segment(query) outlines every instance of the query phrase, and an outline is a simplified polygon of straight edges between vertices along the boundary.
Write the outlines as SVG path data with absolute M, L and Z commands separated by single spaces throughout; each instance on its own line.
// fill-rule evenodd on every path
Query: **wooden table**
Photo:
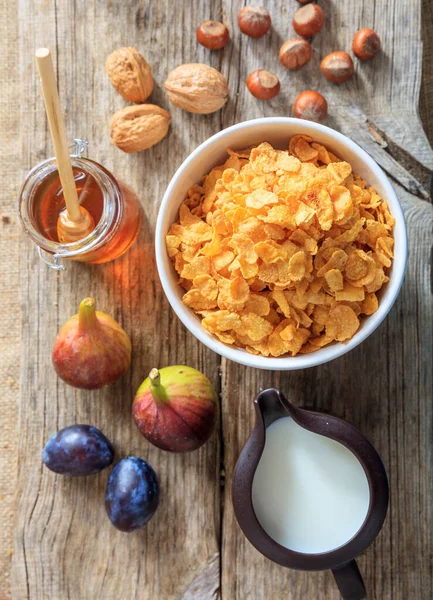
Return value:
M 358 560 L 371 599 L 429 600 L 433 594 L 431 553 L 433 537 L 432 518 L 432 308 L 428 267 L 433 218 L 429 194 L 433 155 L 417 115 L 421 70 L 421 0 L 319 0 L 328 20 L 314 42 L 313 61 L 295 74 L 278 65 L 278 48 L 292 35 L 291 18 L 298 5 L 294 0 L 268 0 L 274 29 L 257 41 L 239 34 L 235 19 L 243 1 L 134 0 L 118 1 L 20 0 L 19 7 L 19 72 L 17 94 L 21 101 L 21 177 L 35 162 L 53 155 L 33 55 L 42 44 L 52 48 L 69 137 L 81 136 L 90 141 L 89 154 L 135 188 L 145 209 L 144 227 L 136 245 L 124 258 L 105 266 L 70 265 L 65 273 L 55 274 L 39 261 L 34 247 L 24 238 L 21 245 L 21 301 L 22 307 L 21 396 L 19 411 L 19 466 L 11 596 L 17 600 L 154 600 L 337 599 L 339 595 L 331 574 L 288 571 L 264 559 L 245 540 L 234 518 L 230 495 L 233 466 L 253 424 L 252 399 L 261 388 L 278 385 L 296 405 L 327 411 L 358 426 L 377 447 L 389 472 L 391 503 L 385 527 L 376 542 Z M 409 232 L 410 256 L 406 278 L 400 297 L 386 321 L 367 341 L 347 355 L 321 367 L 290 373 L 258 371 L 227 362 L 200 344 L 182 326 L 165 300 L 156 271 L 153 247 L 155 222 L 160 201 L 170 178 L 185 157 L 211 134 L 240 121 L 261 116 L 288 115 L 297 92 L 314 87 L 326 95 L 330 108 L 328 124 L 354 139 L 377 160 L 389 175 L 404 208 Z M 118 458 L 132 453 L 151 462 L 161 479 L 162 499 L 157 515 L 146 527 L 130 536 L 111 527 L 102 504 L 109 471 L 84 479 L 61 478 L 42 467 L 40 456 L 44 443 L 57 429 L 76 422 L 94 424 L 115 442 Z M 185 456 L 161 453 L 139 436 L 129 414 L 133 393 L 152 367 L 184 363 L 204 371 L 220 393 L 221 407 L 219 430 L 203 449 Z M 117 318 L 133 338 L 133 365 L 120 383 L 100 392 L 79 392 L 59 381 L 50 364 L 50 349 L 59 326 L 75 312 L 82 297 L 95 295 L 100 309 Z M 170 136 L 147 152 L 127 156 L 109 144 L 109 121 L 113 112 L 126 104 L 109 83 L 103 67 L 108 53 L 124 44 L 140 49 L 152 67 L 156 86 L 150 100 L 172 112 Z M 189 114 L 170 106 L 162 85 L 169 71 L 181 63 L 199 61 L 220 69 L 228 79 L 231 97 L 222 111 L 207 116 Z M 372 26 L 380 35 L 384 50 L 374 61 L 356 64 L 356 77 L 339 87 L 327 82 L 319 73 L 320 58 L 333 49 L 349 49 L 354 32 L 364 26 Z M 224 52 L 210 52 L 195 43 L 195 26 L 206 18 L 222 19 L 229 25 L 233 41 Z M 281 77 L 282 91 L 272 102 L 262 103 L 252 98 L 243 83 L 250 70 L 267 67 Z

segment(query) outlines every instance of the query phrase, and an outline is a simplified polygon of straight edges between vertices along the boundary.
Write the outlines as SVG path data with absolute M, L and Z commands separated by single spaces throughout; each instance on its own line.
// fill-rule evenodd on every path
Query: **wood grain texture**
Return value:
M 433 209 L 430 204 L 414 199 L 401 188 L 396 188 L 402 201 L 409 230 L 410 263 L 401 295 L 385 323 L 359 347 L 332 363 L 296 373 L 267 373 L 234 365 L 227 361 L 223 363 L 222 396 L 227 407 L 223 412 L 224 455 L 227 481 L 231 481 L 235 461 L 253 426 L 252 400 L 261 388 L 279 386 L 292 402 L 300 406 L 330 413 L 347 420 L 364 432 L 382 456 L 390 481 L 391 497 L 390 508 L 384 528 L 378 539 L 358 560 L 370 597 L 380 599 L 429 598 L 432 590 L 430 552 L 433 542 L 432 528 L 424 525 L 432 522 L 431 495 L 433 491 L 429 471 L 432 459 L 431 437 L 433 412 L 431 400 L 432 380 L 431 360 L 427 351 L 432 345 L 432 309 L 429 265 L 433 224 Z M 264 590 L 276 598 L 339 598 L 338 593 L 329 574 L 308 574 L 286 570 L 267 561 L 247 542 L 235 523 L 228 484 L 223 523 L 223 598 L 265 597 Z M 261 595 L 254 596 L 254 590 L 261 590 Z M 236 384 L 242 380 L 242 389 Z
M 328 412 L 346 419 L 362 430 L 382 455 L 390 478 L 391 490 L 390 512 L 383 531 L 374 545 L 358 561 L 371 599 L 426 599 L 432 596 L 431 527 L 422 528 L 422 521 L 431 522 L 431 497 L 433 485 L 430 477 L 432 410 L 431 351 L 432 347 L 430 269 L 433 213 L 431 204 L 427 203 L 433 156 L 416 115 L 421 63 L 420 4 L 395 1 L 380 3 L 345 0 L 341 2 L 319 2 L 328 17 L 323 30 L 313 40 L 313 60 L 298 73 L 282 72 L 273 59 L 282 41 L 293 36 L 293 30 L 287 26 L 293 10 L 292 3 L 278 2 L 278 8 L 272 11 L 273 31 L 271 36 L 254 41 L 236 34 L 226 68 L 235 101 L 224 111 L 223 124 L 228 125 L 242 118 L 290 114 L 290 107 L 297 94 L 312 85 L 327 97 L 330 108 L 329 124 L 355 140 L 375 158 L 396 184 L 396 190 L 404 206 L 409 230 L 410 260 L 404 287 L 397 303 L 386 321 L 368 340 L 349 354 L 329 364 L 296 373 L 269 373 L 250 369 L 222 360 L 223 446 L 226 481 L 222 541 L 222 598 L 287 598 L 293 600 L 309 598 L 338 599 L 339 595 L 330 573 L 305 573 L 286 570 L 266 560 L 246 540 L 236 524 L 230 498 L 232 473 L 237 457 L 253 426 L 252 400 L 259 390 L 271 385 L 279 386 L 295 404 Z M 383 51 L 374 61 L 363 63 L 356 61 L 356 77 L 340 86 L 336 86 L 317 76 L 321 57 L 335 48 L 349 49 L 354 31 L 367 24 L 377 30 L 382 39 Z M 265 104 L 252 100 L 242 84 L 248 73 L 259 66 L 275 71 L 281 79 L 282 91 L 273 101 Z M 226 9 L 232 28 L 241 3 L 226 2 Z
M 151 64 L 157 84 L 163 83 L 169 66 L 161 39 L 168 40 L 179 13 L 167 22 L 168 3 L 147 3 L 89 2 L 83 14 L 81 2 L 25 2 L 20 34 L 21 43 L 23 174 L 34 163 L 52 153 L 34 61 L 34 48 L 46 44 L 56 55 L 59 88 L 70 138 L 78 135 L 90 140 L 89 154 L 138 191 L 145 211 L 144 225 L 139 241 L 127 256 L 106 266 L 69 265 L 67 271 L 58 275 L 41 264 L 32 245 L 25 240 L 22 245 L 22 296 L 24 309 L 20 419 L 19 510 L 15 544 L 13 590 L 14 598 L 65 600 L 106 599 L 122 596 L 126 598 L 203 598 L 202 589 L 210 599 L 219 585 L 218 541 L 220 528 L 218 435 L 198 452 L 182 456 L 160 452 L 139 436 L 131 417 L 131 403 L 136 389 L 152 367 L 186 363 L 205 372 L 218 390 L 218 358 L 189 335 L 169 309 L 157 278 L 153 248 L 153 231 L 161 195 L 181 158 L 219 127 L 219 116 L 199 120 L 179 111 L 173 115 L 172 135 L 152 150 L 131 157 L 110 145 L 108 125 L 112 112 L 125 104 L 108 82 L 104 69 L 105 57 L 118 46 L 129 44 L 141 49 Z M 113 528 L 106 517 L 103 500 L 108 471 L 82 481 L 59 477 L 42 468 L 40 454 L 45 442 L 57 429 L 76 422 L 90 423 L 100 428 L 115 444 L 118 458 L 132 453 L 149 461 L 159 475 L 162 493 L 158 516 L 147 527 L 133 535 L 126 535 Z M 99 308 L 117 319 L 132 337 L 133 363 L 125 377 L 110 389 L 94 393 L 76 391 L 58 380 L 50 363 L 51 346 L 58 328 L 88 295 L 96 297 Z M 151 100 L 167 107 L 167 99 L 158 84 Z M 191 24 L 185 32 L 187 39 L 192 37 Z M 194 11 L 191 23 L 199 18 Z M 151 39 L 157 31 L 159 41 Z
M 433 157 L 417 116 L 421 66 L 421 1 L 319 0 L 328 18 L 324 28 L 313 42 L 313 61 L 298 73 L 285 72 L 276 59 L 280 45 L 294 33 L 289 23 L 298 4 L 293 0 L 267 1 L 274 25 L 270 34 L 256 41 L 239 34 L 236 23 L 241 1 L 106 0 L 20 0 L 19 13 L 22 177 L 31 165 L 53 154 L 33 58 L 35 48 L 44 45 L 52 48 L 69 138 L 79 135 L 90 141 L 89 155 L 136 189 L 145 210 L 144 227 L 137 244 L 127 256 L 107 266 L 70 265 L 65 273 L 55 274 L 39 262 L 32 244 L 22 239 L 21 299 L 23 310 L 18 502 L 13 567 L 13 598 L 19 600 L 110 600 L 117 598 L 153 600 L 338 599 L 338 592 L 330 574 L 288 571 L 264 559 L 246 541 L 235 522 L 230 497 L 231 477 L 236 459 L 252 428 L 252 399 L 261 388 L 277 384 L 295 404 L 329 412 L 356 424 L 376 446 L 384 460 L 391 482 L 391 507 L 385 527 L 375 544 L 358 560 L 371 598 L 391 600 L 428 600 L 433 593 L 431 520 L 433 483 L 429 471 L 432 459 L 432 305 L 429 285 L 433 208 L 427 200 Z M 330 106 L 329 124 L 357 140 L 388 171 L 403 204 L 409 229 L 410 263 L 402 293 L 387 320 L 362 346 L 328 365 L 289 374 L 248 369 L 220 359 L 188 334 L 169 308 L 157 278 L 153 250 L 153 232 L 160 199 L 174 171 L 193 148 L 220 129 L 249 118 L 289 114 L 297 92 L 313 87 L 325 94 Z M 128 536 L 111 527 L 104 513 L 103 498 L 108 472 L 80 481 L 54 476 L 41 466 L 40 453 L 47 438 L 58 429 L 74 422 L 92 422 L 114 441 L 119 457 L 134 453 L 150 461 L 160 476 L 163 500 L 156 516 L 143 530 Z M 129 415 L 133 392 L 152 366 L 183 363 L 202 369 L 221 392 L 222 414 L 220 430 L 203 449 L 186 457 L 157 451 L 138 435 Z M 104 392 L 78 392 L 59 381 L 50 365 L 51 344 L 58 329 L 86 295 L 95 295 L 100 309 L 116 317 L 131 336 L 134 350 L 132 367 L 122 381 Z M 108 123 L 112 113 L 126 104 L 111 87 L 104 72 L 105 56 L 121 45 L 132 45 L 141 50 L 153 69 L 156 86 L 150 100 L 173 114 L 169 137 L 150 150 L 128 157 L 109 144 Z M 223 110 L 210 116 L 191 115 L 170 107 L 162 86 L 168 72 L 183 62 L 204 62 L 222 70 L 229 80 L 230 98 Z M 352 35 L 360 26 L 372 26 L 381 34 L 384 50 L 372 63 L 356 63 L 356 77 L 339 87 L 318 76 L 321 56 L 336 48 L 350 48 Z M 222 52 L 211 52 L 195 44 L 195 27 L 206 18 L 224 18 L 234 41 Z M 248 74 L 260 66 L 279 75 L 283 90 L 274 100 L 263 104 L 250 96 L 243 83 Z M 225 486 L 221 497 L 219 481 L 221 461 Z

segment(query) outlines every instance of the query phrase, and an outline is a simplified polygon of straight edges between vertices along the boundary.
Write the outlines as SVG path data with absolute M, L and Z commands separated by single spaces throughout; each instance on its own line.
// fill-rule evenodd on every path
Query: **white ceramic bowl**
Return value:
M 322 364 L 345 354 L 362 342 L 378 327 L 392 307 L 402 285 L 407 258 L 407 236 L 403 213 L 398 199 L 385 174 L 373 159 L 355 143 L 341 134 L 325 126 L 303 120 L 276 117 L 246 121 L 225 129 L 210 138 L 193 151 L 178 169 L 167 188 L 160 207 L 156 229 L 156 257 L 159 276 L 166 295 L 175 313 L 195 337 L 218 354 L 241 364 L 257 368 L 276 370 L 295 370 Z M 350 163 L 355 171 L 376 188 L 378 192 L 389 204 L 390 210 L 396 221 L 394 230 L 395 246 L 395 255 L 389 281 L 384 288 L 377 312 L 364 318 L 358 332 L 347 342 L 333 344 L 310 354 L 276 358 L 253 355 L 242 349 L 224 344 L 201 326 L 200 318 L 181 302 L 183 291 L 177 283 L 178 277 L 166 252 L 165 237 L 171 225 L 177 220 L 179 207 L 186 196 L 187 190 L 215 166 L 225 161 L 227 147 L 239 149 L 266 141 L 280 149 L 287 149 L 290 136 L 303 133 L 310 135 L 317 141 L 325 145 L 339 156 Z

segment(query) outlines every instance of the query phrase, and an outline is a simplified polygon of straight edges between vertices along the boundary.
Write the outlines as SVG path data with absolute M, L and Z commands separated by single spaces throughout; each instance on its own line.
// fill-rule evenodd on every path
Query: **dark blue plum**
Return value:
M 42 456 L 43 462 L 49 469 L 57 473 L 72 476 L 85 476 L 97 473 L 112 464 L 114 457 L 114 447 L 98 428 L 83 424 L 77 424 L 65 428 L 56 433 L 45 445 Z
M 108 516 L 112 524 L 122 532 L 131 532 L 141 527 L 148 522 L 155 512 L 159 501 L 159 483 L 156 473 L 148 463 L 138 457 L 130 456 L 121 460 L 114 468 L 110 476 L 107 486 L 105 498 L 105 505 Z

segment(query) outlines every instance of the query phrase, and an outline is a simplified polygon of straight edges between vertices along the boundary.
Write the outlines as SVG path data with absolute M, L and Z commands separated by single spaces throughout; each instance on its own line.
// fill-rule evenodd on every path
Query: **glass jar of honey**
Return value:
M 97 162 L 81 157 L 87 146 L 87 142 L 76 139 L 75 153 L 71 159 L 77 191 L 80 203 L 91 215 L 95 224 L 94 230 L 84 238 L 70 243 L 60 243 L 57 232 L 57 223 L 60 212 L 66 208 L 55 158 L 51 158 L 36 165 L 28 174 L 21 188 L 18 204 L 19 215 L 25 231 L 36 244 L 40 256 L 51 268 L 59 270 L 64 269 L 60 262 L 62 258 L 96 264 L 103 263 L 116 259 L 126 252 L 136 240 L 140 229 L 142 218 L 142 209 L 137 197 L 127 186 L 116 180 L 110 172 Z M 50 257 L 44 256 L 44 250 Z

